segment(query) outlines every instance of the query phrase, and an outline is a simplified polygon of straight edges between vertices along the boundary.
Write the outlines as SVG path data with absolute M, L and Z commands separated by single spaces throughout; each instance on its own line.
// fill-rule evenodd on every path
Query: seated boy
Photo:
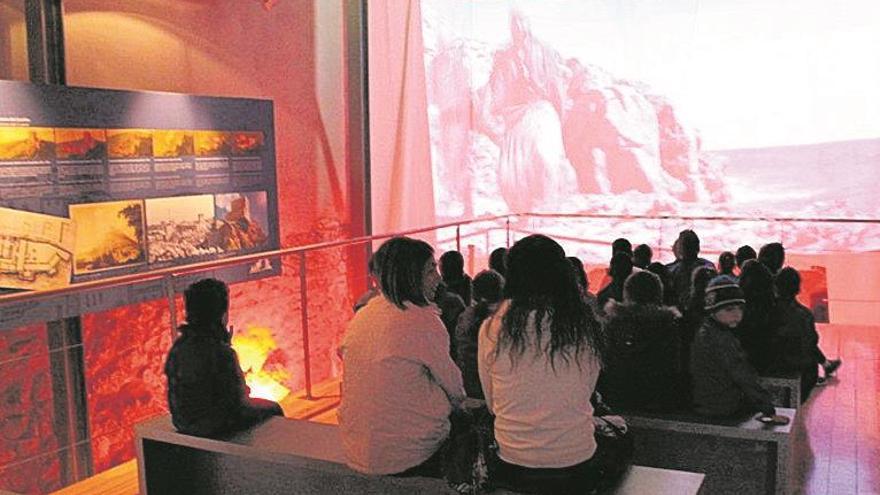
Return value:
M 784 424 L 789 420 L 785 417 L 776 415 L 768 392 L 759 385 L 757 372 L 750 364 L 734 332 L 743 318 L 744 293 L 732 278 L 726 275 L 721 275 L 712 279 L 706 288 L 705 307 L 708 314 L 692 343 L 690 368 L 693 386 L 693 402 L 696 412 L 702 415 L 717 417 L 732 417 L 741 414 L 760 412 L 762 421 Z
M 228 289 L 223 282 L 213 279 L 203 279 L 189 286 L 184 294 L 187 323 L 179 328 L 180 335 L 171 348 L 165 366 L 165 373 L 168 380 L 168 400 L 173 423 L 181 433 L 199 436 L 217 436 L 243 429 L 272 416 L 283 416 L 283 411 L 277 403 L 262 399 L 248 398 L 249 389 L 245 383 L 235 350 L 230 346 L 231 334 L 226 328 L 229 302 Z
M 796 296 L 800 292 L 801 280 L 798 271 L 790 266 L 779 271 L 775 281 L 778 297 L 777 307 L 779 312 L 780 325 L 774 332 L 773 338 L 774 364 L 769 371 L 797 371 L 801 373 L 801 400 L 804 401 L 818 381 L 818 365 L 824 366 L 826 376 L 830 376 L 840 365 L 840 359 L 828 360 L 818 346 L 819 338 L 812 313 L 809 309 L 797 301 Z

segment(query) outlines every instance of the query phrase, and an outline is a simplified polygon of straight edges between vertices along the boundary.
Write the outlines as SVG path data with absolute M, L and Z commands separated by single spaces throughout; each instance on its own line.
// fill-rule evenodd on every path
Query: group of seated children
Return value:
M 358 302 L 339 350 L 344 362 L 343 393 L 338 413 L 345 456 L 350 467 L 366 474 L 440 476 L 443 453 L 456 424 L 455 417 L 469 404 L 467 398 L 483 399 L 494 420 L 498 477 L 518 490 L 536 493 L 580 493 L 600 483 L 603 447 L 595 441 L 592 398 L 598 390 L 610 405 L 624 410 L 666 411 L 687 410 L 717 418 L 759 413 L 763 421 L 783 423 L 788 419 L 777 415 L 767 392 L 758 384 L 758 372 L 801 371 L 807 391 L 817 381 L 819 364 L 829 376 L 841 362 L 827 360 L 818 347 L 818 338 L 811 312 L 796 301 L 801 279 L 794 268 L 785 268 L 781 243 L 757 254 L 747 246 L 720 256 L 718 273 L 712 263 L 699 257 L 699 237 L 688 229 L 675 240 L 676 261 L 666 266 L 652 261 L 649 246 L 633 248 L 626 239 L 615 241 L 610 269 L 611 281 L 596 299 L 589 293 L 587 275 L 579 259 L 567 257 L 562 247 L 549 237 L 533 234 L 491 254 L 490 267 L 471 280 L 464 272 L 461 253 L 449 252 L 440 257 L 440 271 L 431 245 L 405 236 L 387 240 L 370 259 L 370 272 L 377 286 Z M 176 427 L 182 432 L 209 436 L 246 426 L 282 411 L 277 404 L 250 399 L 225 327 L 229 296 L 222 282 L 204 279 L 186 290 L 187 321 L 168 358 L 169 403 Z

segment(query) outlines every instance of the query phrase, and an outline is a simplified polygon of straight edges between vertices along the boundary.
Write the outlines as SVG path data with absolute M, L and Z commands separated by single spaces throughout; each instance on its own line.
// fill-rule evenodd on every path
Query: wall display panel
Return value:
M 2 288 L 38 290 L 80 282 L 279 248 L 278 213 L 274 147 L 273 106 L 271 101 L 65 87 L 0 81 L 0 268 L 11 264 L 15 245 L 35 241 L 35 235 L 11 228 L 29 215 L 56 229 L 72 227 L 75 234 L 64 240 L 74 243 L 72 251 L 63 252 L 57 240 L 45 254 L 66 254 L 50 277 L 43 270 L 37 280 L 29 280 L 20 270 L 0 270 Z M 60 318 L 161 297 L 164 289 L 159 281 L 128 287 L 122 291 L 95 291 L 37 303 L 25 303 L 4 307 L 0 328 L 16 327 L 34 320 Z M 230 281 L 240 281 L 279 273 L 280 265 L 273 258 L 251 266 L 234 267 L 209 274 Z

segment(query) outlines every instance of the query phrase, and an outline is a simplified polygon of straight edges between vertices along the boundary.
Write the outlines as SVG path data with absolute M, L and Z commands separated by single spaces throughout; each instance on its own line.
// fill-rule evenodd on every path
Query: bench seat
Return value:
M 219 439 L 210 439 L 181 434 L 175 431 L 167 415 L 136 425 L 140 491 L 141 495 L 260 494 L 430 494 L 453 493 L 442 480 L 423 478 L 404 478 L 361 475 L 345 466 L 338 426 L 283 418 L 274 418 L 247 431 Z M 664 495 L 692 495 L 698 493 L 703 479 L 702 474 L 633 466 L 615 493 L 622 495 L 650 493 Z M 500 495 L 513 493 L 505 490 L 495 490 Z

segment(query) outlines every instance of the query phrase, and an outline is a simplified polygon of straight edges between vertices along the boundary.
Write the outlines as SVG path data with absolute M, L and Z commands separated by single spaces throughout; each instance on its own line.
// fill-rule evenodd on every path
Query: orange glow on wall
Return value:
M 283 399 L 290 393 L 290 389 L 283 384 L 289 378 L 289 374 L 284 368 L 281 363 L 276 361 L 276 355 L 280 352 L 269 328 L 254 326 L 248 326 L 245 331 L 234 335 L 232 339 L 232 345 L 238 355 L 240 365 L 245 374 L 245 380 L 250 389 L 250 397 L 255 398 L 260 398 L 272 400 L 277 402 Z

